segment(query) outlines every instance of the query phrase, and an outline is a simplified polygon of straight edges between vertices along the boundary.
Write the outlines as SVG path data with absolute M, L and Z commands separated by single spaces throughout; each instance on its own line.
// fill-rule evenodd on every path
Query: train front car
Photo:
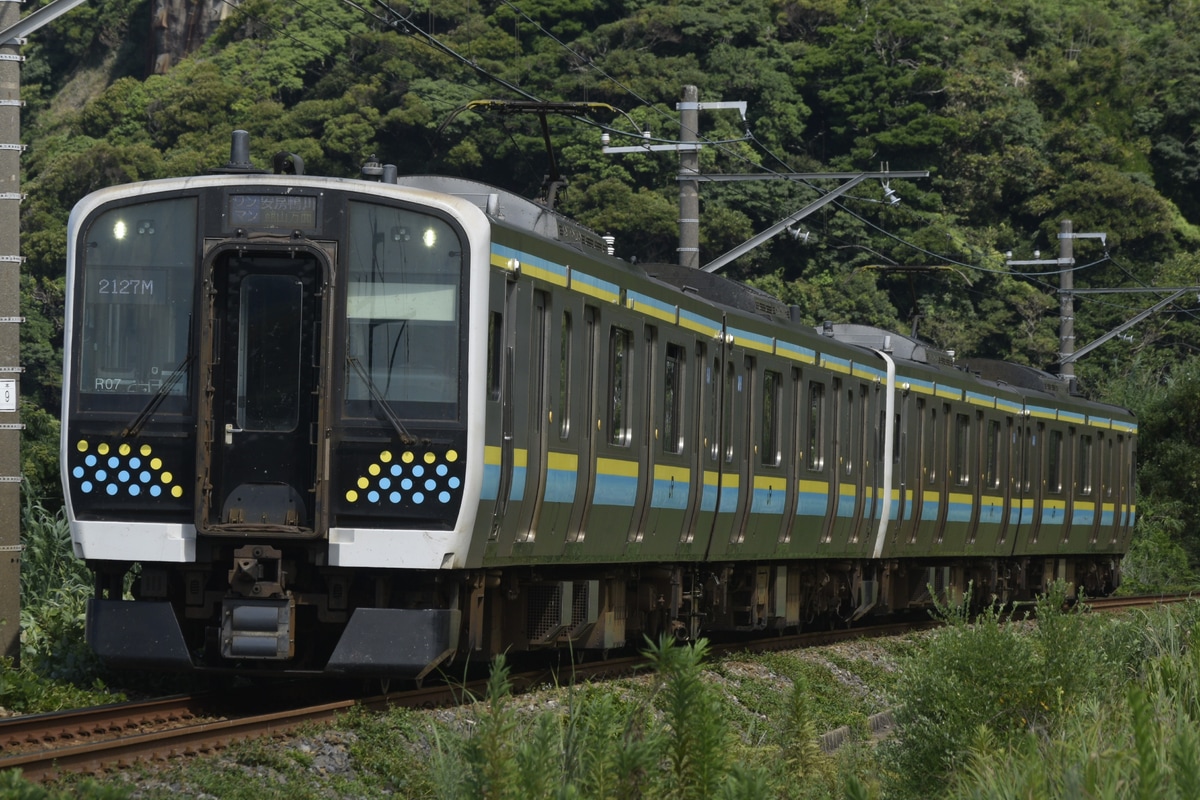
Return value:
M 115 666 L 279 672 L 324 671 L 421 676 L 454 650 L 460 619 L 453 589 L 443 590 L 437 575 L 465 564 L 481 480 L 483 444 L 472 431 L 482 416 L 485 371 L 488 221 L 474 205 L 456 198 L 363 181 L 233 173 L 104 189 L 81 200 L 70 217 L 62 465 L 74 549 L 96 574 L 96 593 L 88 608 L 87 639 L 100 656 Z

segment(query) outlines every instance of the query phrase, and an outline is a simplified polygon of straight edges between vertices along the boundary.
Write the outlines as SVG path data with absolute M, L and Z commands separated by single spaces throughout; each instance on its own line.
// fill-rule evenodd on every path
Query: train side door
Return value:
M 1112 543 L 1123 547 L 1127 546 L 1132 532 L 1132 527 L 1136 520 L 1136 514 L 1134 502 L 1134 480 L 1132 472 L 1136 456 L 1131 438 L 1117 434 L 1117 460 L 1113 465 L 1113 481 L 1117 486 L 1117 495 L 1115 508 L 1117 516 Z
M 1002 428 L 997 434 L 1000 438 L 998 443 L 999 465 L 995 478 L 991 483 L 992 487 L 1001 489 L 1001 509 L 996 543 L 997 549 L 1005 554 L 1011 554 L 1011 547 L 1007 547 L 1013 497 L 1013 482 L 1011 478 L 1015 468 L 1016 458 L 1014 451 L 1014 420 L 1012 416 L 1005 415 Z
M 1016 522 L 1013 540 L 1014 547 L 1036 545 L 1040 526 L 1041 505 L 1040 500 L 1042 493 L 1041 483 L 1042 465 L 1040 437 L 1041 432 L 1029 420 L 1016 423 L 1014 428 L 1015 448 L 1018 460 L 1018 467 L 1015 477 L 1013 516 Z
M 719 365 L 717 443 L 715 455 L 716 473 L 707 473 L 705 484 L 705 509 L 710 498 L 714 501 L 710 554 L 725 554 L 736 540 L 746 497 L 748 420 L 749 370 L 737 367 L 744 354 L 727 346 L 724 359 Z
M 537 544 L 541 533 L 539 523 L 547 474 L 546 470 L 550 417 L 549 383 L 551 331 L 549 296 L 543 291 L 533 291 L 532 312 L 529 318 L 529 332 L 527 374 L 525 379 L 518 378 L 518 385 L 522 386 L 527 404 L 527 417 L 524 422 L 525 432 L 522 440 L 525 445 L 525 484 L 523 490 L 523 499 L 516 529 L 518 542 Z M 561 537 L 554 549 L 561 550 Z
M 686 347 L 668 339 L 661 343 L 662 352 L 656 355 L 656 360 L 663 366 L 653 378 L 651 427 L 655 433 L 652 445 L 652 467 L 647 469 L 647 482 L 652 488 L 640 532 L 641 553 L 674 554 L 679 548 L 681 533 L 686 530 L 691 506 L 694 465 L 693 452 L 696 448 L 693 417 L 689 410 L 695 407 L 691 390 L 695 383 L 690 374 L 697 365 L 691 361 Z
M 205 533 L 241 533 L 264 530 L 317 536 L 325 533 L 318 447 L 324 412 L 322 404 L 323 338 L 329 262 L 325 254 L 302 247 L 255 250 L 227 248 L 215 252 L 206 263 L 208 303 L 203 304 L 205 344 L 201 349 L 201 375 L 205 383 L 200 418 L 212 426 L 201 439 L 197 525 Z
M 1031 475 L 1027 489 L 1031 504 L 1032 512 L 1029 520 L 1028 539 L 1029 545 L 1037 545 L 1040 536 L 1044 510 L 1045 491 L 1046 453 L 1048 452 L 1046 431 L 1044 423 L 1039 422 L 1026 428 L 1030 458 Z
M 889 535 L 886 541 L 885 555 L 899 555 L 898 545 L 906 540 L 906 531 L 911 513 L 913 497 L 910 489 L 915 471 L 913 449 L 909 444 L 920 440 L 914 435 L 910 435 L 910 425 L 915 425 L 910 393 L 899 389 L 896 393 L 893 421 L 893 467 L 892 488 L 884 486 L 884 491 L 890 491 L 893 497 L 889 513 Z
M 900 410 L 900 431 L 899 446 L 900 456 L 898 480 L 898 493 L 899 501 L 896 512 L 898 524 L 893 539 L 897 547 L 915 544 L 922 503 L 922 470 L 924 462 L 925 432 L 924 400 L 905 393 L 902 398 Z M 898 555 L 904 551 L 897 550 Z
M 594 306 L 584 305 L 582 315 L 583 325 L 579 368 L 573 370 L 573 374 L 582 391 L 576 394 L 579 398 L 577 412 L 579 422 L 576 448 L 578 453 L 576 482 L 577 488 L 576 500 L 567 527 L 566 553 L 580 550 L 586 537 L 587 522 L 590 516 L 594 485 L 598 430 L 594 422 L 597 418 L 598 367 L 600 362 L 599 341 L 599 312 Z
M 828 478 L 826 507 L 822 527 L 821 543 L 830 544 L 833 540 L 835 523 L 840 504 L 840 479 L 842 467 L 842 450 L 844 438 L 843 428 L 845 413 L 841 401 L 842 385 L 841 378 L 832 378 L 828 405 L 829 417 L 826 428 L 822 426 L 824 431 L 821 435 L 828 447 L 829 458 L 825 465 Z
M 956 414 L 955 433 L 956 473 L 955 477 L 959 487 L 966 487 L 970 500 L 969 520 L 966 535 L 966 544 L 974 548 L 977 540 L 983 510 L 981 492 L 985 478 L 979 467 L 986 445 L 984 441 L 986 426 L 982 412 L 976 411 L 972 414 Z
M 1093 546 L 1102 542 L 1101 535 L 1107 532 L 1105 512 L 1108 507 L 1107 502 L 1109 498 L 1107 493 L 1110 482 L 1111 467 L 1110 462 L 1111 453 L 1110 440 L 1104 431 L 1098 431 L 1095 438 L 1095 453 L 1096 477 L 1093 494 L 1095 509 L 1093 528 L 1091 539 Z M 1108 543 L 1107 538 L 1103 544 Z

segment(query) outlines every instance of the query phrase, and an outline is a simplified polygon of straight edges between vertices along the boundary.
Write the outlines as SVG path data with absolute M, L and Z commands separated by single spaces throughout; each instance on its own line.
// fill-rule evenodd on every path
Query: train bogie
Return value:
M 62 462 L 75 550 L 99 575 L 89 614 L 89 641 L 113 664 L 189 669 L 423 676 L 451 657 L 482 658 L 511 649 L 611 650 L 653 637 L 796 629 L 921 608 L 971 587 L 984 601 L 1029 599 L 1058 578 L 1098 594 L 1114 587 L 1135 514 L 1132 473 L 1137 424 L 1126 411 L 1074 396 L 1061 381 L 1038 371 L 987 362 L 962 362 L 903 336 L 851 325 L 807 329 L 775 298 L 715 276 L 670 265 L 636 267 L 608 256 L 602 239 L 529 201 L 461 180 L 419 178 L 383 183 L 234 171 L 104 190 L 81 201 L 71 218 Z M 121 597 L 122 581 L 136 563 L 133 598 Z

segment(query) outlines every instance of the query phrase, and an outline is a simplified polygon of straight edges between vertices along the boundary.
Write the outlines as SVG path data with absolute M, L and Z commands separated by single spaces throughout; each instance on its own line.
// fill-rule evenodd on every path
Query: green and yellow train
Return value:
M 82 199 L 70 216 L 62 464 L 74 548 L 97 575 L 88 617 L 88 642 L 113 666 L 265 673 L 319 673 L 421 677 L 446 661 L 543 648 L 604 651 L 658 636 L 797 629 L 925 608 L 941 592 L 1013 601 L 1031 598 L 1059 578 L 1095 596 L 1114 589 L 1133 526 L 1136 422 L 1127 410 L 1086 400 L 1047 373 L 999 362 L 962 361 L 901 335 L 853 325 L 803 326 L 792 309 L 766 294 L 708 273 L 670 265 L 634 265 L 610 256 L 604 239 L 535 203 L 491 187 L 457 179 L 417 177 L 371 181 L 306 176 L 293 158 L 276 157 L 277 175 L 254 170 L 239 132 L 227 166 L 213 175 L 114 186 Z

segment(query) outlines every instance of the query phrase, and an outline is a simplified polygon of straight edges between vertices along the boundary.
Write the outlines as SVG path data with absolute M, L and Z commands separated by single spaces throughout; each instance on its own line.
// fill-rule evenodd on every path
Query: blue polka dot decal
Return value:
M 450 504 L 460 497 L 462 482 L 462 461 L 458 452 L 451 449 L 443 452 L 428 451 L 421 453 L 409 450 L 397 454 L 387 450 L 380 453 L 345 493 L 345 500 L 351 504 L 367 503 L 380 506 L 404 506 L 430 509 Z
M 74 486 L 85 495 L 150 499 L 164 497 L 181 498 L 184 491 L 182 485 L 177 482 L 175 474 L 165 466 L 161 458 L 155 456 L 150 444 L 133 445 L 129 443 L 111 444 L 107 442 L 95 443 L 82 439 L 77 442 L 71 462 L 71 476 Z

